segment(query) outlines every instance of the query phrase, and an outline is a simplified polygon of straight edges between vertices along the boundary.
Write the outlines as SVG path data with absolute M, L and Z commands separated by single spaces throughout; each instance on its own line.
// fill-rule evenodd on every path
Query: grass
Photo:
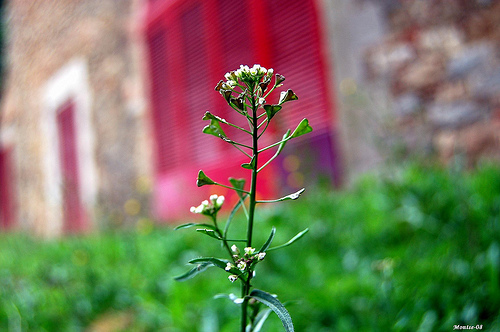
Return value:
M 489 165 L 472 172 L 461 172 L 434 167 L 409 166 L 393 173 L 391 178 L 367 176 L 349 190 L 337 192 L 326 189 L 310 189 L 297 201 L 278 204 L 271 208 L 258 211 L 255 243 L 263 243 L 274 225 L 278 230 L 274 243 L 283 243 L 308 226 L 311 231 L 293 246 L 270 253 L 258 268 L 254 286 L 278 295 L 282 302 L 291 301 L 288 307 L 298 331 L 451 331 L 454 325 L 482 325 L 485 331 L 500 331 L 500 295 L 499 284 L 500 252 L 500 168 Z M 108 232 L 81 237 L 70 237 L 55 241 L 45 241 L 18 234 L 0 235 L 0 331 L 80 331 L 97 329 L 126 331 L 235 331 L 238 325 L 239 309 L 229 300 L 212 298 L 219 293 L 239 293 L 238 285 L 232 285 L 222 270 L 214 269 L 181 284 L 171 279 L 187 270 L 186 261 L 201 255 L 223 254 L 216 241 L 190 230 L 173 231 L 169 228 L 144 227 L 144 223 L 135 230 Z M 281 331 L 279 319 L 272 314 L 264 327 L 264 331 Z

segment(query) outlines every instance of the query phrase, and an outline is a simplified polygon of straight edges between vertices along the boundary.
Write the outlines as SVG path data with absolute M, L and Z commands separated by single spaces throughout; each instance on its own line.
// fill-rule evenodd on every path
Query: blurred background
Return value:
M 312 231 L 294 247 L 267 258 L 257 286 L 280 295 L 281 301 L 293 301 L 289 308 L 299 331 L 416 331 L 450 330 L 455 325 L 484 325 L 484 330 L 500 330 L 499 249 L 500 226 L 500 0 L 248 0 L 240 1 L 214 0 L 32 1 L 1 1 L 0 180 L 0 329 L 19 331 L 157 331 L 234 331 L 238 314 L 232 303 L 211 296 L 228 290 L 226 275 L 213 271 L 181 285 L 171 280 L 186 268 L 183 262 L 211 251 L 217 256 L 217 245 L 186 231 L 172 232 L 173 224 L 194 220 L 188 209 L 215 192 L 234 199 L 225 189 L 195 186 L 196 173 L 201 169 L 214 180 L 225 183 L 228 177 L 250 177 L 239 165 L 247 161 L 230 145 L 201 133 L 203 115 L 207 110 L 237 124 L 241 121 L 213 88 L 226 72 L 256 62 L 285 76 L 284 89 L 292 89 L 300 98 L 280 111 L 262 144 L 274 142 L 306 116 L 315 131 L 287 144 L 281 156 L 262 173 L 258 196 L 268 199 L 307 187 L 302 199 L 260 211 L 261 242 L 274 224 L 278 229 L 277 241 L 284 242 L 307 226 Z M 279 320 L 270 318 L 268 331 L 280 331 Z M 227 129 L 230 139 L 245 142 L 245 136 Z M 279 90 L 270 96 L 268 102 L 279 99 Z

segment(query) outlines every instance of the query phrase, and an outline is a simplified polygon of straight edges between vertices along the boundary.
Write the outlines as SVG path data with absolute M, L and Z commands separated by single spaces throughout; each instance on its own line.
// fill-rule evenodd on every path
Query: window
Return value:
M 229 145 L 200 133 L 204 124 L 200 120 L 206 110 L 237 123 L 242 120 L 224 104 L 224 100 L 212 89 L 228 70 L 235 69 L 241 64 L 259 63 L 286 76 L 285 88 L 290 87 L 298 94 L 299 100 L 287 106 L 281 117 L 277 117 L 273 128 L 280 137 L 287 128 L 293 129 L 303 117 L 307 117 L 314 128 L 312 135 L 303 136 L 297 143 L 319 151 L 315 155 L 330 173 L 334 170 L 331 141 L 335 112 L 326 85 L 326 73 L 316 6 L 313 0 L 284 1 L 246 0 L 239 1 L 219 0 L 204 1 L 194 0 L 162 1 L 157 0 L 150 3 L 146 27 L 146 37 L 149 54 L 150 87 L 152 118 L 154 127 L 156 183 L 154 204 L 157 215 L 166 218 L 175 217 L 178 211 L 187 211 L 189 204 L 197 203 L 194 196 L 189 197 L 189 202 L 183 202 L 181 195 L 187 191 L 196 193 L 193 177 L 201 166 L 208 175 L 216 180 L 225 181 L 224 174 L 249 176 L 238 167 L 227 170 L 227 160 L 234 164 L 246 162 L 245 158 Z M 267 183 L 260 188 L 260 195 L 267 196 L 275 193 L 280 185 L 275 175 L 282 171 L 274 166 L 268 170 Z M 227 133 L 231 139 L 244 142 L 249 139 L 244 133 L 228 128 Z
M 14 186 L 13 180 L 12 157 L 12 148 L 0 148 L 0 229 L 9 229 L 14 226 L 15 218 Z

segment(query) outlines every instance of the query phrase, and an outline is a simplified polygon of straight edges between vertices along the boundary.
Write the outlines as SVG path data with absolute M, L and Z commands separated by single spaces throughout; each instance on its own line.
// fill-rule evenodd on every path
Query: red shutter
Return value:
M 62 183 L 63 209 L 64 232 L 76 232 L 84 230 L 85 225 L 84 212 L 80 196 L 80 184 L 78 166 L 77 143 L 75 123 L 75 109 L 72 101 L 67 101 L 58 111 L 57 120 L 59 143 L 59 151 Z
M 260 63 L 284 74 L 287 79 L 285 87 L 293 88 L 299 96 L 299 101 L 289 105 L 283 113 L 281 122 L 276 121 L 280 136 L 288 128 L 293 129 L 303 117 L 308 117 L 315 130 L 309 139 L 330 132 L 332 113 L 325 84 L 326 73 L 321 57 L 322 53 L 314 4 L 312 0 L 302 0 L 294 2 L 254 0 L 241 1 L 219 0 L 190 0 L 164 1 L 156 0 L 150 4 L 149 20 L 146 27 L 150 61 L 152 118 L 154 126 L 156 170 L 155 203 L 157 216 L 169 218 L 181 215 L 191 205 L 195 204 L 197 196 L 209 193 L 195 187 L 194 181 L 197 170 L 203 168 L 209 176 L 218 181 L 227 181 L 227 176 L 249 177 L 247 172 L 238 165 L 247 160 L 237 150 L 215 138 L 201 133 L 204 124 L 200 121 L 206 109 L 230 121 L 245 126 L 244 119 L 228 108 L 223 99 L 213 90 L 216 84 L 228 70 L 236 69 L 242 64 Z M 263 172 L 260 195 L 267 196 L 276 193 L 278 185 L 272 176 L 274 171 L 271 165 L 267 176 Z M 233 128 L 223 128 L 232 140 L 250 144 L 250 138 L 244 133 Z M 327 154 L 331 154 L 331 146 L 327 146 Z M 280 97 L 278 91 L 273 98 Z
M 0 229 L 9 229 L 14 226 L 15 218 L 14 184 L 13 181 L 12 156 L 12 149 L 0 148 Z

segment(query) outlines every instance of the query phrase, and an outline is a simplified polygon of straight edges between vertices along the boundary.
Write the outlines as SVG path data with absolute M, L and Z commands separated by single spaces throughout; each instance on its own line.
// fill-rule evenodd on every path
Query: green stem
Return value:
M 252 131 L 252 148 L 254 161 L 251 178 L 249 209 L 247 229 L 247 247 L 252 247 L 252 242 L 254 215 L 256 203 L 256 194 L 258 155 L 259 153 L 258 148 L 258 130 L 257 126 L 253 126 Z M 241 332 L 245 332 L 248 318 L 248 297 L 251 287 L 252 271 L 249 270 L 247 279 L 242 286 L 242 298 L 244 298 L 242 305 Z M 252 111 L 253 123 L 257 124 L 257 108 L 255 95 L 252 98 Z

